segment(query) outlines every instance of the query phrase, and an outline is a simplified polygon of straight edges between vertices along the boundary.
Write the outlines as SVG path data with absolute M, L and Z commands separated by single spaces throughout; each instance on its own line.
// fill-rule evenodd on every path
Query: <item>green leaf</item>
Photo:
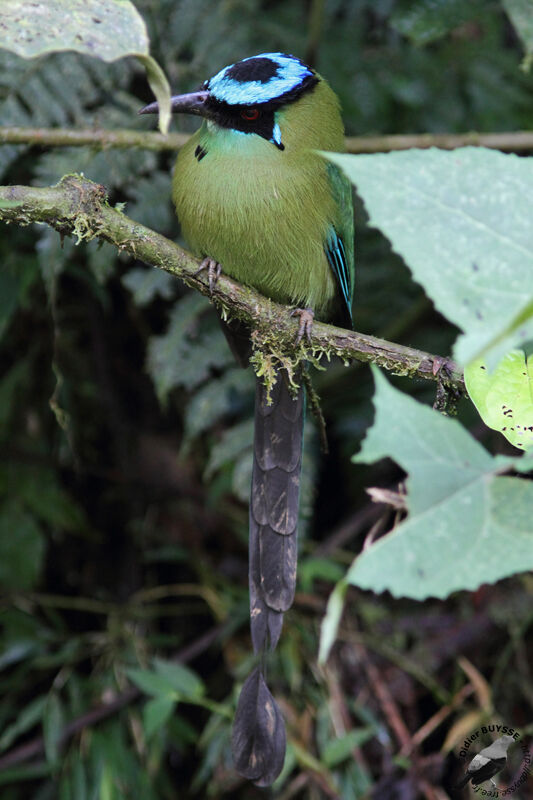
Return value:
M 61 737 L 65 725 L 62 704 L 57 692 L 52 691 L 47 699 L 43 715 L 43 732 L 46 760 L 51 767 L 56 767 L 59 761 Z
M 4 751 L 20 736 L 33 728 L 40 720 L 43 715 L 43 711 L 48 699 L 46 696 L 39 696 L 33 700 L 19 712 L 16 720 L 5 728 L 0 738 L 0 751 Z
M 0 585 L 9 590 L 25 590 L 33 588 L 40 574 L 41 570 L 45 547 L 45 541 L 40 529 L 33 516 L 22 509 L 15 499 L 8 499 L 0 508 Z
M 144 551 L 142 555 L 143 560 L 147 563 L 167 562 L 170 563 L 186 563 L 190 559 L 190 554 L 186 547 L 176 544 L 170 544 L 168 545 L 164 545 L 150 549 Z
M 249 501 L 252 472 L 252 465 L 251 450 L 247 448 L 236 460 L 233 469 L 231 483 L 231 489 L 235 496 L 245 503 Z
M 21 388 L 29 380 L 30 368 L 29 359 L 22 359 L 15 362 L 13 366 L 5 373 L 3 378 L 0 383 L 0 434 L 9 433 L 9 424 L 11 420 L 12 414 L 16 407 Z
M 533 568 L 533 482 L 518 478 L 500 477 L 499 472 L 514 466 L 514 459 L 490 456 L 455 420 L 443 416 L 393 388 L 374 367 L 373 372 L 376 380 L 375 421 L 354 461 L 367 463 L 390 455 L 407 473 L 407 501 L 409 516 L 390 533 L 379 539 L 354 560 L 346 579 L 354 585 L 377 592 L 388 590 L 395 596 L 405 596 L 420 600 L 429 596 L 444 598 L 454 591 L 462 589 L 473 590 L 483 583 L 491 583 L 513 574 Z M 533 469 L 533 458 L 526 461 Z M 524 463 L 525 456 L 515 462 Z
M 76 753 L 73 757 L 73 761 L 74 761 L 72 770 L 73 776 L 73 791 L 67 796 L 68 800 L 73 797 L 77 800 L 88 800 L 89 796 L 89 785 L 82 753 Z
M 472 483 L 495 468 L 492 457 L 482 446 L 465 431 L 457 421 L 442 415 L 392 387 L 377 369 L 372 369 L 377 387 L 374 402 L 376 413 L 374 423 L 363 442 L 362 451 L 351 459 L 356 463 L 368 463 L 387 457 L 393 458 L 409 475 L 407 482 L 409 510 L 414 514 L 419 514 L 441 503 L 465 486 Z
M 73 51 L 109 62 L 128 56 L 136 56 L 145 67 L 150 85 L 158 101 L 160 109 L 160 128 L 163 133 L 167 131 L 170 118 L 170 89 L 162 69 L 149 54 L 149 41 L 144 21 L 132 3 L 127 0 L 48 0 L 36 3 L 31 0 L 2 0 L 2 24 L 0 28 L 0 47 L 28 59 L 59 51 Z
M 342 577 L 342 570 L 341 566 L 330 559 L 326 558 L 306 558 L 299 564 L 299 579 L 302 590 L 307 593 L 312 591 L 314 581 L 317 579 L 335 583 Z
M 232 360 L 232 356 L 221 331 L 212 327 L 206 331 L 200 329 L 203 315 L 208 307 L 208 301 L 197 293 L 189 293 L 175 304 L 170 315 L 169 327 L 165 334 L 151 338 L 148 347 L 147 368 L 153 381 L 160 400 L 164 402 L 172 389 L 181 386 L 190 389 L 196 387 L 208 377 L 213 367 L 220 367 Z
M 108 61 L 112 61 L 130 55 L 149 54 L 148 36 L 143 19 L 129 0 L 48 0 L 36 4 L 33 0 L 2 0 L 2 22 L 0 37 L 0 46 L 24 58 L 34 58 L 51 52 L 71 50 Z
M 381 229 L 442 313 L 465 332 L 456 342 L 455 355 L 462 364 L 482 355 L 492 364 L 515 347 L 520 347 L 533 338 L 533 226 L 531 220 L 533 201 L 533 160 L 482 148 L 466 147 L 450 151 L 431 149 L 372 155 L 328 155 L 347 173 L 363 199 L 373 225 Z
M 493 372 L 489 371 L 486 364 L 481 359 L 465 367 L 465 381 L 468 392 L 480 415 L 488 426 L 499 431 L 516 447 L 527 451 L 533 449 L 533 359 L 528 359 L 523 351 L 515 350 L 505 356 Z
M 203 683 L 199 677 L 191 670 L 187 667 L 176 662 L 168 661 L 158 658 L 154 658 L 154 664 L 157 674 L 167 680 L 174 690 L 187 699 L 200 698 L 205 692 L 205 688 Z
M 105 761 L 103 765 L 98 794 L 99 800 L 118 800 L 116 792 L 115 775 L 111 765 L 108 761 Z
M 161 297 L 164 299 L 169 299 L 173 296 L 176 285 L 176 278 L 170 274 L 160 269 L 149 268 L 151 269 L 134 268 L 127 273 L 122 278 L 122 282 L 132 293 L 135 304 L 139 306 L 144 306 L 149 304 L 157 297 Z
M 157 697 L 162 696 L 167 696 L 175 700 L 175 691 L 173 685 L 166 677 L 151 670 L 132 668 L 125 672 L 133 683 L 146 694 L 152 695 Z
M 17 497 L 21 504 L 38 519 L 54 528 L 79 534 L 87 532 L 87 522 L 81 509 L 58 483 L 56 474 L 50 469 L 13 463 L 0 467 L 0 492 L 6 493 L 11 497 Z
M 123 800 L 128 796 L 153 800 L 153 796 L 145 790 L 145 784 L 143 780 L 144 770 L 139 763 L 137 750 L 131 746 L 131 740 L 124 726 L 118 719 L 108 721 L 106 725 L 93 729 L 89 746 L 91 763 L 88 770 L 89 775 L 93 775 L 99 785 L 99 790 L 91 789 L 90 794 L 91 800 L 101 800 L 105 797 L 115 800 Z M 107 773 L 106 779 L 101 777 Z
M 466 3 L 462 0 L 418 0 L 412 2 L 407 10 L 401 10 L 392 15 L 390 25 L 416 44 L 421 45 L 427 44 L 442 37 L 458 26 L 485 13 L 487 8 L 486 0 L 470 0 Z
M 253 392 L 253 377 L 249 371 L 238 367 L 226 370 L 220 378 L 213 378 L 196 392 L 188 405 L 185 416 L 185 433 L 188 441 L 208 429 L 216 422 L 226 415 L 242 410 L 246 397 L 250 397 Z
M 145 693 L 153 696 L 154 700 L 146 705 L 143 714 L 144 724 L 147 736 L 151 736 L 157 729 L 163 725 L 170 716 L 177 702 L 181 700 L 194 703 L 201 700 L 205 692 L 204 684 L 198 676 L 188 668 L 181 664 L 156 658 L 154 662 L 155 670 L 140 669 L 134 668 L 127 670 L 127 674 L 131 681 Z
M 503 0 L 503 6 L 509 17 L 524 47 L 526 54 L 526 58 L 524 68 L 529 71 L 533 58 L 533 0 Z
M 117 255 L 116 248 L 106 242 L 94 240 L 86 244 L 86 251 L 89 265 L 92 273 L 99 285 L 103 286 L 110 277 L 115 274 Z M 107 297 L 102 301 L 107 303 Z
M 17 630 L 16 635 L 12 638 L 4 630 L 4 639 L 2 651 L 0 655 L 0 671 L 18 662 L 23 661 L 30 656 L 41 650 L 39 642 L 29 636 L 26 631 L 27 639 L 24 631 Z M 6 625 L 7 615 L 4 615 L 3 620 L 4 626 Z
M 159 170 L 152 168 L 146 177 L 139 177 L 129 191 L 132 199 L 127 205 L 127 213 L 129 217 L 154 230 L 163 231 L 171 230 L 177 220 L 172 204 L 168 201 L 172 194 L 172 177 L 169 170 Z M 159 268 L 146 267 L 142 269 L 137 268 L 131 272 L 143 272 L 145 276 L 150 275 L 158 276 L 161 283 L 165 281 L 174 288 L 179 287 L 182 292 L 183 287 L 178 277 Z M 173 295 L 165 293 L 167 298 Z
M 251 463 L 251 444 L 253 440 L 253 419 L 247 419 L 224 432 L 219 442 L 211 448 L 208 462 L 205 473 L 205 478 L 210 479 L 214 473 L 227 463 L 234 461 L 242 455 Z
M 161 695 L 147 702 L 143 709 L 143 725 L 147 738 L 151 738 L 167 721 L 171 716 L 176 704 L 176 700 L 165 695 Z
M 328 600 L 326 612 L 321 625 L 319 653 L 318 660 L 320 664 L 325 664 L 328 660 L 331 649 L 335 641 L 340 620 L 342 615 L 346 590 L 348 585 L 346 579 L 342 579 L 335 587 Z
M 170 738 L 179 749 L 183 749 L 190 744 L 197 746 L 198 742 L 198 731 L 191 722 L 180 715 L 176 714 L 170 720 L 168 727 L 169 740 Z
M 27 295 L 28 290 L 38 275 L 36 261 L 26 259 L 21 257 L 17 266 L 19 271 L 18 273 L 0 268 L 0 338 L 3 336 L 15 312 L 24 301 Z
M 339 795 L 345 800 L 357 800 L 361 797 L 371 795 L 372 786 L 374 785 L 373 779 L 365 762 L 360 763 L 353 760 L 346 764 L 339 778 L 340 790 Z
M 354 729 L 342 736 L 329 741 L 322 753 L 322 760 L 328 768 L 334 768 L 348 758 L 353 759 L 353 750 L 361 746 L 375 736 L 375 730 L 371 728 L 363 728 L 361 729 Z
M 35 780 L 42 778 L 49 778 L 50 774 L 50 767 L 42 760 L 36 763 L 27 764 L 19 767 L 7 768 L 0 772 L 0 785 L 7 785 L 11 788 L 11 784 L 24 781 Z
M 164 72 L 157 62 L 150 56 L 138 56 L 139 60 L 145 67 L 149 84 L 157 100 L 159 109 L 158 124 L 161 133 L 167 134 L 171 117 L 170 95 L 170 88 Z

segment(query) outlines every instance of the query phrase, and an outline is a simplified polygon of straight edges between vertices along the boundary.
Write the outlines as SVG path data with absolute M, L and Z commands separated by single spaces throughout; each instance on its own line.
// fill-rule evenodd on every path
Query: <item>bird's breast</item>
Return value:
M 281 303 L 310 306 L 319 314 L 326 312 L 337 291 L 324 251 L 329 227 L 334 224 L 337 213 L 324 161 L 311 151 L 292 151 L 288 146 L 283 152 L 259 136 L 227 131 L 222 136 L 210 135 L 204 126 L 180 151 L 174 172 L 173 197 L 183 233 L 195 255 L 217 259 L 225 273 Z

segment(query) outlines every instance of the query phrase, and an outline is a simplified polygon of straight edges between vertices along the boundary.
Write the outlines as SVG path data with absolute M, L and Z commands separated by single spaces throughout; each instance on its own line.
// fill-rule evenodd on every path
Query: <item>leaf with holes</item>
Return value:
M 470 396 L 484 422 L 490 427 L 501 432 L 515 447 L 525 450 L 533 450 L 533 359 L 527 357 L 524 351 L 515 350 L 505 356 L 494 371 L 490 372 L 485 363 L 481 359 L 465 367 L 465 382 Z
M 354 560 L 346 579 L 354 585 L 377 592 L 388 590 L 395 596 L 405 596 L 420 600 L 431 596 L 441 598 L 461 589 L 474 590 L 483 583 L 491 583 L 513 574 L 533 569 L 533 482 L 519 478 L 502 476 L 501 473 L 514 467 L 515 463 L 533 470 L 533 458 L 526 456 L 516 459 L 490 455 L 457 421 L 444 416 L 393 388 L 375 367 L 375 422 L 364 440 L 362 450 L 353 460 L 357 462 L 372 462 L 388 456 L 394 459 L 409 475 L 406 482 L 408 517 L 390 533 L 377 540 Z

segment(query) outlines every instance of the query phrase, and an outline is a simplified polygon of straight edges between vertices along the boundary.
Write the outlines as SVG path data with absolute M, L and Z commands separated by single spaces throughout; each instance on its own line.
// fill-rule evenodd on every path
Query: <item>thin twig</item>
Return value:
M 0 126 L 0 143 L 11 144 L 23 144 L 40 147 L 75 147 L 88 146 L 96 150 L 116 148 L 116 149 L 139 148 L 157 151 L 178 150 L 190 138 L 190 134 L 180 133 L 170 133 L 166 135 L 152 131 L 120 129 L 111 130 L 98 128 L 86 129 L 54 128 L 20 127 Z
M 413 751 L 411 734 L 402 718 L 397 704 L 385 681 L 376 667 L 369 658 L 363 646 L 357 647 L 361 654 L 363 665 L 368 677 L 371 688 L 380 704 L 382 710 L 400 745 L 400 753 L 405 751 L 411 753 L 412 765 L 410 770 L 413 779 L 422 795 L 428 800 L 442 800 L 442 796 L 437 791 L 435 787 L 430 784 L 423 774 L 423 764 Z
M 400 751 L 400 756 L 409 756 L 410 752 L 421 745 L 423 741 L 437 729 L 442 723 L 457 707 L 462 706 L 463 702 L 474 692 L 474 686 L 469 683 L 464 686 L 455 694 L 450 703 L 442 707 L 415 732 L 410 741 L 408 750 L 404 746 Z
M 377 518 L 383 514 L 384 507 L 376 504 L 368 503 L 355 512 L 319 544 L 316 547 L 313 552 L 314 557 L 324 556 L 329 555 L 336 550 L 341 548 L 357 536 L 364 530 L 375 522 Z
M 510 152 L 526 151 L 533 150 L 533 131 L 519 131 L 515 132 L 489 133 L 472 132 L 453 134 L 448 133 L 436 134 L 418 134 L 353 137 L 346 137 L 346 147 L 348 153 L 371 153 L 397 151 L 415 148 L 425 149 L 432 147 L 450 150 L 465 146 L 478 146 Z
M 373 692 L 379 702 L 383 712 L 402 749 L 408 749 L 410 744 L 411 738 L 409 731 L 402 718 L 397 705 L 386 683 L 382 678 L 378 670 L 369 657 L 363 644 L 355 647 L 358 651 Z
M 302 790 L 307 786 L 310 780 L 310 775 L 307 773 L 302 771 L 292 780 L 282 794 L 279 795 L 278 800 L 291 800 Z
M 13 144 L 26 144 L 40 147 L 71 146 L 89 146 L 95 149 L 122 148 L 131 148 L 135 147 L 157 151 L 167 151 L 178 150 L 190 137 L 189 133 L 170 133 L 166 136 L 153 131 L 137 131 L 126 129 L 85 129 L 49 128 L 0 126 L 0 143 Z M 346 137 L 346 150 L 350 153 L 368 153 L 387 152 L 417 148 L 437 147 L 443 149 L 453 149 L 464 146 L 482 146 L 507 152 L 519 152 L 533 150 L 533 131 L 490 133 L 469 132 L 463 133 L 379 135 Z
M 330 718 L 336 738 L 340 738 L 348 733 L 353 727 L 349 709 L 348 708 L 346 694 L 343 689 L 341 682 L 336 670 L 330 665 L 325 665 L 323 671 L 329 695 Z M 358 763 L 359 767 L 363 773 L 370 773 L 369 766 L 363 754 L 361 746 L 356 746 L 351 749 L 353 759 Z

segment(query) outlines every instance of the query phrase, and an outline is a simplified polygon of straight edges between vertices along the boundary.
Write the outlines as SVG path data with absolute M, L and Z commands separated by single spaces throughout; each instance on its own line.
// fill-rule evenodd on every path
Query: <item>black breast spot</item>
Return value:
M 205 155 L 207 155 L 207 150 L 200 145 L 199 145 L 195 148 L 194 154 L 198 162 L 200 162 Z

